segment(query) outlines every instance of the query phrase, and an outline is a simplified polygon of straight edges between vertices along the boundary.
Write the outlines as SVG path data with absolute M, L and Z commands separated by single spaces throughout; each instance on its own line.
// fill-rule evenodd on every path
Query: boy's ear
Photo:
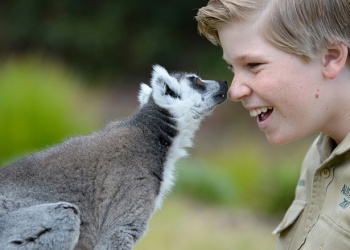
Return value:
M 337 76 L 343 68 L 346 63 L 348 56 L 349 50 L 347 46 L 343 43 L 341 42 L 333 45 L 324 50 L 322 57 L 323 73 L 324 77 L 328 78 L 329 79 L 333 79 L 337 77 Z

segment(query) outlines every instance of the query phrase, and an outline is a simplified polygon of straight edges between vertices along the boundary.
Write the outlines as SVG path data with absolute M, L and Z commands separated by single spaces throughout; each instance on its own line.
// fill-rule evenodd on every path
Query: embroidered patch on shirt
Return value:
M 343 188 L 342 188 L 341 192 L 345 197 L 344 196 L 344 201 L 339 204 L 340 207 L 344 209 L 347 209 L 345 208 L 349 207 L 350 203 L 350 187 L 348 187 L 348 186 L 344 184 Z
M 300 179 L 298 183 L 298 186 L 301 186 L 305 187 L 305 180 L 304 179 Z

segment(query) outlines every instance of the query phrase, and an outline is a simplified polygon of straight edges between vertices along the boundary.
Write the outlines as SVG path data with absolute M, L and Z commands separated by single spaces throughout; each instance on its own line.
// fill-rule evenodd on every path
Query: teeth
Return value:
M 266 111 L 267 113 L 268 108 L 267 107 L 263 107 L 262 109 L 261 107 L 261 112 L 265 113 Z
M 269 107 L 263 107 L 250 110 L 250 116 L 252 117 L 256 117 L 256 116 L 266 112 L 270 109 L 274 109 L 273 108 L 272 106 L 267 106 Z

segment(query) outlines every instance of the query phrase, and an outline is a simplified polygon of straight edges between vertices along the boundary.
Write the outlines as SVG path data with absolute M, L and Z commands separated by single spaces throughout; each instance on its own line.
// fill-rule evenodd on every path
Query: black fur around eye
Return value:
M 192 84 L 193 88 L 199 91 L 205 91 L 206 89 L 205 85 L 204 87 L 203 81 L 199 78 L 194 76 L 191 76 L 188 78 Z
M 197 83 L 197 80 L 198 78 L 194 76 L 191 76 L 187 78 L 193 83 Z
M 195 76 L 191 76 L 190 78 L 189 76 L 189 79 L 192 83 L 197 84 L 202 84 L 203 83 L 201 79 L 200 78 Z

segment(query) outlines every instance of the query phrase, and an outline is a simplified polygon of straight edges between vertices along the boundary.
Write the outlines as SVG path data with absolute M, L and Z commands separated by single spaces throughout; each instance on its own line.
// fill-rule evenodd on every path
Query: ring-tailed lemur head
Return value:
M 156 64 L 153 68 L 151 83 L 151 87 L 143 83 L 141 85 L 141 89 L 139 95 L 139 99 L 141 107 L 148 102 L 150 96 L 152 96 L 156 104 L 166 109 L 175 117 L 189 116 L 193 119 L 201 120 L 205 116 L 211 113 L 215 106 L 226 100 L 228 88 L 226 81 L 203 80 L 195 74 L 191 73 L 175 73 L 169 74 L 167 70 Z

